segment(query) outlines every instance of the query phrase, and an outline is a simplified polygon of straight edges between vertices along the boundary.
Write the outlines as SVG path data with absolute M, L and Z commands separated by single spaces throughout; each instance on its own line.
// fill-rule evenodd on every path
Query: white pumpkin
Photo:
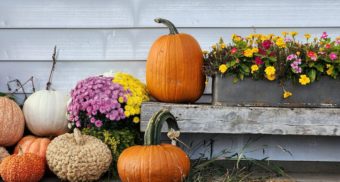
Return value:
M 38 136 L 57 136 L 64 133 L 68 132 L 68 126 L 67 128 L 68 122 L 66 117 L 67 107 L 67 103 L 70 98 L 67 94 L 58 91 L 42 90 L 33 94 L 25 101 L 23 109 L 26 122 L 28 129 L 34 134 Z

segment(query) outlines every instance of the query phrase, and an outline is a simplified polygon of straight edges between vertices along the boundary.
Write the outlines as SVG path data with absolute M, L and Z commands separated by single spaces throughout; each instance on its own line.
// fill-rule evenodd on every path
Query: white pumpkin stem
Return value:
M 76 144 L 81 145 L 85 144 L 84 143 L 84 142 L 81 132 L 78 128 L 74 128 L 73 132 L 74 138 L 76 142 Z
M 54 50 L 52 56 L 52 60 L 53 64 L 52 62 L 52 67 L 50 72 L 49 79 L 46 85 L 46 90 L 50 90 L 50 88 L 52 84 L 52 77 L 55 69 L 56 59 L 56 47 L 55 45 Z

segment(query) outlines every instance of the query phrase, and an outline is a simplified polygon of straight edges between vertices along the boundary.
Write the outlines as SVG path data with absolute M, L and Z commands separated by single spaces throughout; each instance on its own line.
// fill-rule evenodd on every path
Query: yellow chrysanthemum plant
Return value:
M 256 80 L 266 80 L 272 82 L 277 82 L 281 84 L 283 89 L 282 97 L 286 99 L 294 95 L 284 88 L 284 84 L 288 81 L 304 86 L 310 85 L 324 76 L 337 79 L 340 72 L 340 36 L 333 40 L 324 32 L 318 37 L 312 38 L 312 35 L 307 33 L 300 36 L 306 40 L 302 42 L 297 40 L 298 32 L 293 31 L 291 32 L 282 32 L 279 36 L 272 34 L 250 34 L 244 37 L 234 34 L 231 37 L 231 43 L 226 44 L 221 37 L 219 42 L 213 45 L 211 51 L 203 51 L 204 59 L 204 70 L 207 76 L 221 76 L 223 77 L 232 76 L 235 83 L 247 77 Z

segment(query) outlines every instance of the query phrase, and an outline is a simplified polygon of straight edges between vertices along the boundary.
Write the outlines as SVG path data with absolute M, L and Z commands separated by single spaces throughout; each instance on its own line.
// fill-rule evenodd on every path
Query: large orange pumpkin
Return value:
M 41 157 L 45 159 L 46 157 L 46 151 L 49 144 L 51 142 L 50 139 L 46 138 L 40 138 L 33 136 L 26 136 L 20 140 L 16 146 L 14 152 L 14 154 L 18 154 L 19 152 L 19 148 L 21 147 L 23 152 L 26 153 L 31 153 L 36 154 Z
M 22 151 L 18 153 L 20 154 L 15 154 L 5 158 L 0 165 L 0 172 L 2 179 L 6 182 L 35 182 L 40 181 L 44 174 L 45 170 L 45 160 L 37 155 L 35 154 L 28 153 L 24 154 Z
M 167 102 L 183 103 L 184 102 L 192 103 L 199 99 L 203 93 L 205 85 L 205 77 L 203 73 L 203 55 L 199 44 L 191 35 L 178 32 L 175 26 L 170 21 L 159 18 L 154 21 L 165 24 L 170 30 L 170 34 L 159 37 L 153 44 L 149 52 L 146 65 L 146 76 L 147 88 L 153 97 L 160 101 Z
M 125 149 L 119 157 L 117 166 L 119 175 L 122 182 L 137 182 L 141 181 L 156 182 L 181 182 L 188 176 L 190 169 L 190 161 L 186 153 L 176 146 L 168 144 L 160 144 L 161 129 L 164 122 L 167 122 L 169 129 L 179 130 L 177 123 L 173 115 L 168 110 L 161 110 L 151 118 L 147 127 L 144 138 L 144 146 L 135 146 Z
M 18 105 L 12 100 L 6 97 L 0 97 L 0 146 L 11 146 L 15 144 L 22 138 L 24 131 L 25 122 L 23 113 Z

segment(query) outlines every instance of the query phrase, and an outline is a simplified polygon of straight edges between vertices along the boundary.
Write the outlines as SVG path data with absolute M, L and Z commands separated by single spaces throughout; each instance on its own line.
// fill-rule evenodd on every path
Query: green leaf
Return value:
M 314 67 L 315 69 L 316 67 L 317 71 L 322 72 L 324 72 L 324 68 L 322 64 L 315 64 Z
M 316 70 L 315 69 L 311 69 L 310 71 L 309 69 L 308 75 L 311 81 L 312 84 L 315 80 L 316 76 Z
M 247 74 L 250 73 L 250 69 L 247 65 L 243 64 L 240 65 L 242 70 Z
M 239 81 L 238 77 L 235 76 L 233 79 L 233 82 L 234 84 L 238 82 Z
M 238 77 L 239 77 L 240 80 L 243 80 L 244 78 L 244 74 L 243 73 L 239 73 Z
M 276 62 L 278 60 L 274 57 L 268 57 L 268 59 L 272 62 Z

